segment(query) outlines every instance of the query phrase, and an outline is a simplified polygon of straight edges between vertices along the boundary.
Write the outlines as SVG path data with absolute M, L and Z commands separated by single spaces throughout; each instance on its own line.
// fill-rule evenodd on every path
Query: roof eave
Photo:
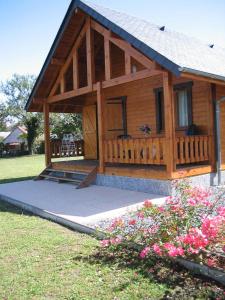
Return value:
M 202 76 L 210 80 L 211 79 L 217 80 L 221 81 L 222 84 L 222 81 L 225 85 L 225 77 L 223 76 L 218 75 L 202 71 L 197 70 L 195 69 L 184 67 L 180 67 L 179 70 L 181 74 L 182 72 L 185 76 L 185 73 L 194 74 L 192 75 Z

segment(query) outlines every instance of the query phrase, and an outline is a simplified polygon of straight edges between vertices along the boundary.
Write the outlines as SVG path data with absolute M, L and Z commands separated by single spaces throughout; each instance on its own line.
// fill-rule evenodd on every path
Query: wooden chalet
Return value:
M 216 124 L 215 103 L 225 95 L 225 51 L 213 45 L 209 45 L 170 31 L 164 26 L 160 27 L 127 15 L 81 1 L 72 1 L 26 106 L 28 112 L 43 112 L 45 131 L 45 149 L 46 167 L 51 163 L 51 158 L 59 158 L 57 162 L 52 163 L 51 169 L 91 171 L 94 166 L 98 175 L 113 178 L 111 176 L 141 179 L 149 179 L 149 184 L 158 180 L 162 183 L 174 179 L 205 174 L 213 174 L 217 171 Z M 60 143 L 50 140 L 49 112 L 60 113 L 83 113 L 83 141 L 76 142 L 77 147 L 74 156 L 83 156 L 84 159 L 64 162 L 59 159 L 66 153 L 60 153 Z M 225 103 L 221 101 L 220 128 L 221 132 L 220 145 L 221 170 L 225 170 Z M 139 130 L 144 126 L 149 133 Z

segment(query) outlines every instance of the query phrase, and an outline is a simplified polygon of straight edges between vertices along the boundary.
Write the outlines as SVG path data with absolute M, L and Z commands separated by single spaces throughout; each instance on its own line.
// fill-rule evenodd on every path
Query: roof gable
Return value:
M 179 76 L 182 71 L 186 71 L 192 73 L 225 81 L 225 50 L 217 47 L 210 48 L 207 44 L 193 38 L 188 37 L 182 34 L 165 29 L 163 32 L 160 27 L 149 22 L 135 17 L 90 3 L 86 1 L 72 0 L 65 17 L 55 39 L 37 80 L 26 106 L 27 109 L 39 86 L 55 52 L 65 29 L 74 13 L 74 11 L 78 8 L 84 12 L 129 43 L 141 52 L 177 76 Z

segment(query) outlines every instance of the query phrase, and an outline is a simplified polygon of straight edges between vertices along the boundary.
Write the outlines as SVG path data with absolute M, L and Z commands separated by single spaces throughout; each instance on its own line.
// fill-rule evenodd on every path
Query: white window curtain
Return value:
M 185 127 L 189 125 L 188 118 L 188 99 L 187 90 L 181 90 L 180 92 L 179 90 L 177 94 L 178 98 L 178 117 L 179 127 Z

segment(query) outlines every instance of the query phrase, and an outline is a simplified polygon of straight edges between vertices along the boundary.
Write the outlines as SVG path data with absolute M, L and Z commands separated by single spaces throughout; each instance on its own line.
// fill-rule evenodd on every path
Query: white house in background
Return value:
M 26 150 L 27 146 L 27 141 L 25 137 L 24 138 L 24 134 L 27 134 L 27 132 L 26 128 L 19 126 L 17 126 L 9 133 L 3 141 L 2 141 L 8 151 L 15 151 Z
M 10 134 L 9 130 L 8 132 L 0 132 L 0 140 L 3 139 L 4 139 Z

